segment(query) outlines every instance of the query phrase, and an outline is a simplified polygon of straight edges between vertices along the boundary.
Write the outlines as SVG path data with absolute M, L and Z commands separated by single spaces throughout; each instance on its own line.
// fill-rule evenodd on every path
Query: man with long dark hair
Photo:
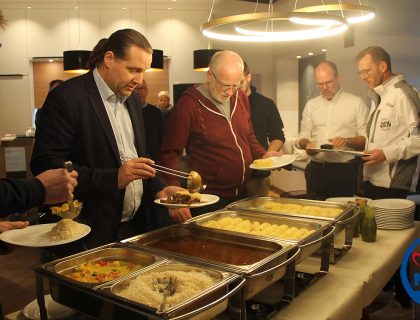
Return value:
M 93 50 L 90 61 L 91 71 L 84 75 L 68 80 L 49 93 L 43 107 L 44 111 L 39 119 L 31 166 L 34 173 L 59 166 L 63 160 L 71 160 L 79 174 L 79 185 L 75 197 L 84 203 L 84 207 L 78 219 L 92 228 L 92 232 L 80 242 L 81 246 L 75 250 L 82 250 L 122 239 L 148 230 L 148 224 L 143 220 L 156 196 L 165 197 L 175 192 L 178 187 L 166 187 L 161 180 L 155 177 L 156 171 L 150 166 L 154 161 L 146 157 L 146 145 L 142 112 L 138 97 L 132 94 L 134 88 L 142 83 L 144 72 L 151 66 L 152 54 L 151 45 L 143 35 L 132 29 L 117 30 L 107 39 L 102 39 Z

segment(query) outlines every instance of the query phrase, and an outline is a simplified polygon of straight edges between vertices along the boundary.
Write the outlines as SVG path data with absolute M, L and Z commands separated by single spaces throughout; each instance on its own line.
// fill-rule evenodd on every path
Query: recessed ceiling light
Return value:
M 326 49 L 322 49 L 322 52 L 326 52 L 328 50 Z
M 29 6 L 28 5 L 27 9 L 31 9 L 33 7 Z
M 47 61 L 52 62 L 54 61 L 54 59 L 50 59 Z
M 313 52 L 309 52 L 308 55 L 311 56 L 313 55 Z
M 126 10 L 128 8 L 126 7 L 122 7 L 123 10 Z
M 296 58 L 299 59 L 301 58 L 301 55 L 297 55 Z
M 166 9 L 170 10 L 173 8 L 169 7 Z

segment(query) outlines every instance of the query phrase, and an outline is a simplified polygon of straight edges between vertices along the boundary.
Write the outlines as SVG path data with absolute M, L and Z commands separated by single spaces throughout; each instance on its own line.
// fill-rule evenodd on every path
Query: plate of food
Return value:
M 258 170 L 271 170 L 279 168 L 287 165 L 293 163 L 296 159 L 295 155 L 285 154 L 284 155 L 276 157 L 271 157 L 260 159 L 256 159 L 250 166 L 250 168 Z
M 187 191 L 177 191 L 175 194 L 166 198 L 155 199 L 155 203 L 165 206 L 169 208 L 182 208 L 186 207 L 191 208 L 195 208 L 210 205 L 215 203 L 219 201 L 219 197 L 215 195 L 207 194 L 194 193 L 190 193 Z
M 56 223 L 32 225 L 22 229 L 15 229 L 4 232 L 0 234 L 0 240 L 10 244 L 29 247 L 45 247 L 59 245 L 69 243 L 80 239 L 88 234 L 92 229 L 87 225 L 78 223 L 70 219 L 63 219 Z

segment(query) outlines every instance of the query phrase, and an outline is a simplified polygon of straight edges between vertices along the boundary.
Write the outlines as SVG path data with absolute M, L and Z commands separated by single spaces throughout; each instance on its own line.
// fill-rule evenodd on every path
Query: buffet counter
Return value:
M 409 229 L 396 231 L 378 230 L 377 241 L 372 243 L 363 242 L 360 237 L 354 239 L 352 248 L 336 265 L 331 265 L 329 273 L 304 291 L 288 306 L 272 317 L 273 320 L 335 319 L 340 320 L 356 320 L 361 318 L 363 308 L 369 305 L 381 291 L 387 282 L 398 268 L 405 252 L 409 246 L 420 234 L 420 222 L 415 222 L 415 226 Z M 308 258 L 298 266 L 298 270 L 310 269 L 317 263 Z
M 363 242 L 360 237 L 354 239 L 352 248 L 337 264 L 331 265 L 329 273 L 321 277 L 297 296 L 291 304 L 283 308 L 270 318 L 274 320 L 304 320 L 308 319 L 351 320 L 359 320 L 362 316 L 363 308 L 369 305 L 381 291 L 384 286 L 398 268 L 401 262 L 405 251 L 420 233 L 420 222 L 415 222 L 414 227 L 404 230 L 394 231 L 378 230 L 377 241 L 372 243 Z M 311 273 L 319 271 L 319 258 L 309 257 L 296 266 L 297 271 Z M 264 300 L 275 298 L 272 292 L 276 292 L 276 284 L 260 293 L 256 298 Z M 6 315 L 6 319 L 25 319 L 20 311 L 12 314 Z M 224 314 L 216 319 L 228 319 Z

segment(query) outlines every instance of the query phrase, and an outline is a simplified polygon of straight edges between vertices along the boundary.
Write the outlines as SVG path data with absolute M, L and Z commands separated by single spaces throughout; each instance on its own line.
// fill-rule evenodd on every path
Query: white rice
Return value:
M 78 237 L 84 234 L 85 230 L 84 226 L 82 224 L 78 223 L 71 219 L 63 219 L 57 223 L 47 234 L 48 238 L 52 241 L 59 241 Z
M 118 295 L 142 304 L 158 309 L 163 300 L 163 295 L 156 290 L 155 289 L 152 283 L 158 278 L 162 279 L 165 277 L 176 277 L 176 282 L 174 294 L 166 299 L 166 308 L 174 307 L 199 294 L 217 282 L 218 281 L 205 271 L 194 270 L 189 271 L 174 271 L 170 270 L 166 271 L 158 271 L 142 274 L 133 279 L 125 289 L 121 291 Z

